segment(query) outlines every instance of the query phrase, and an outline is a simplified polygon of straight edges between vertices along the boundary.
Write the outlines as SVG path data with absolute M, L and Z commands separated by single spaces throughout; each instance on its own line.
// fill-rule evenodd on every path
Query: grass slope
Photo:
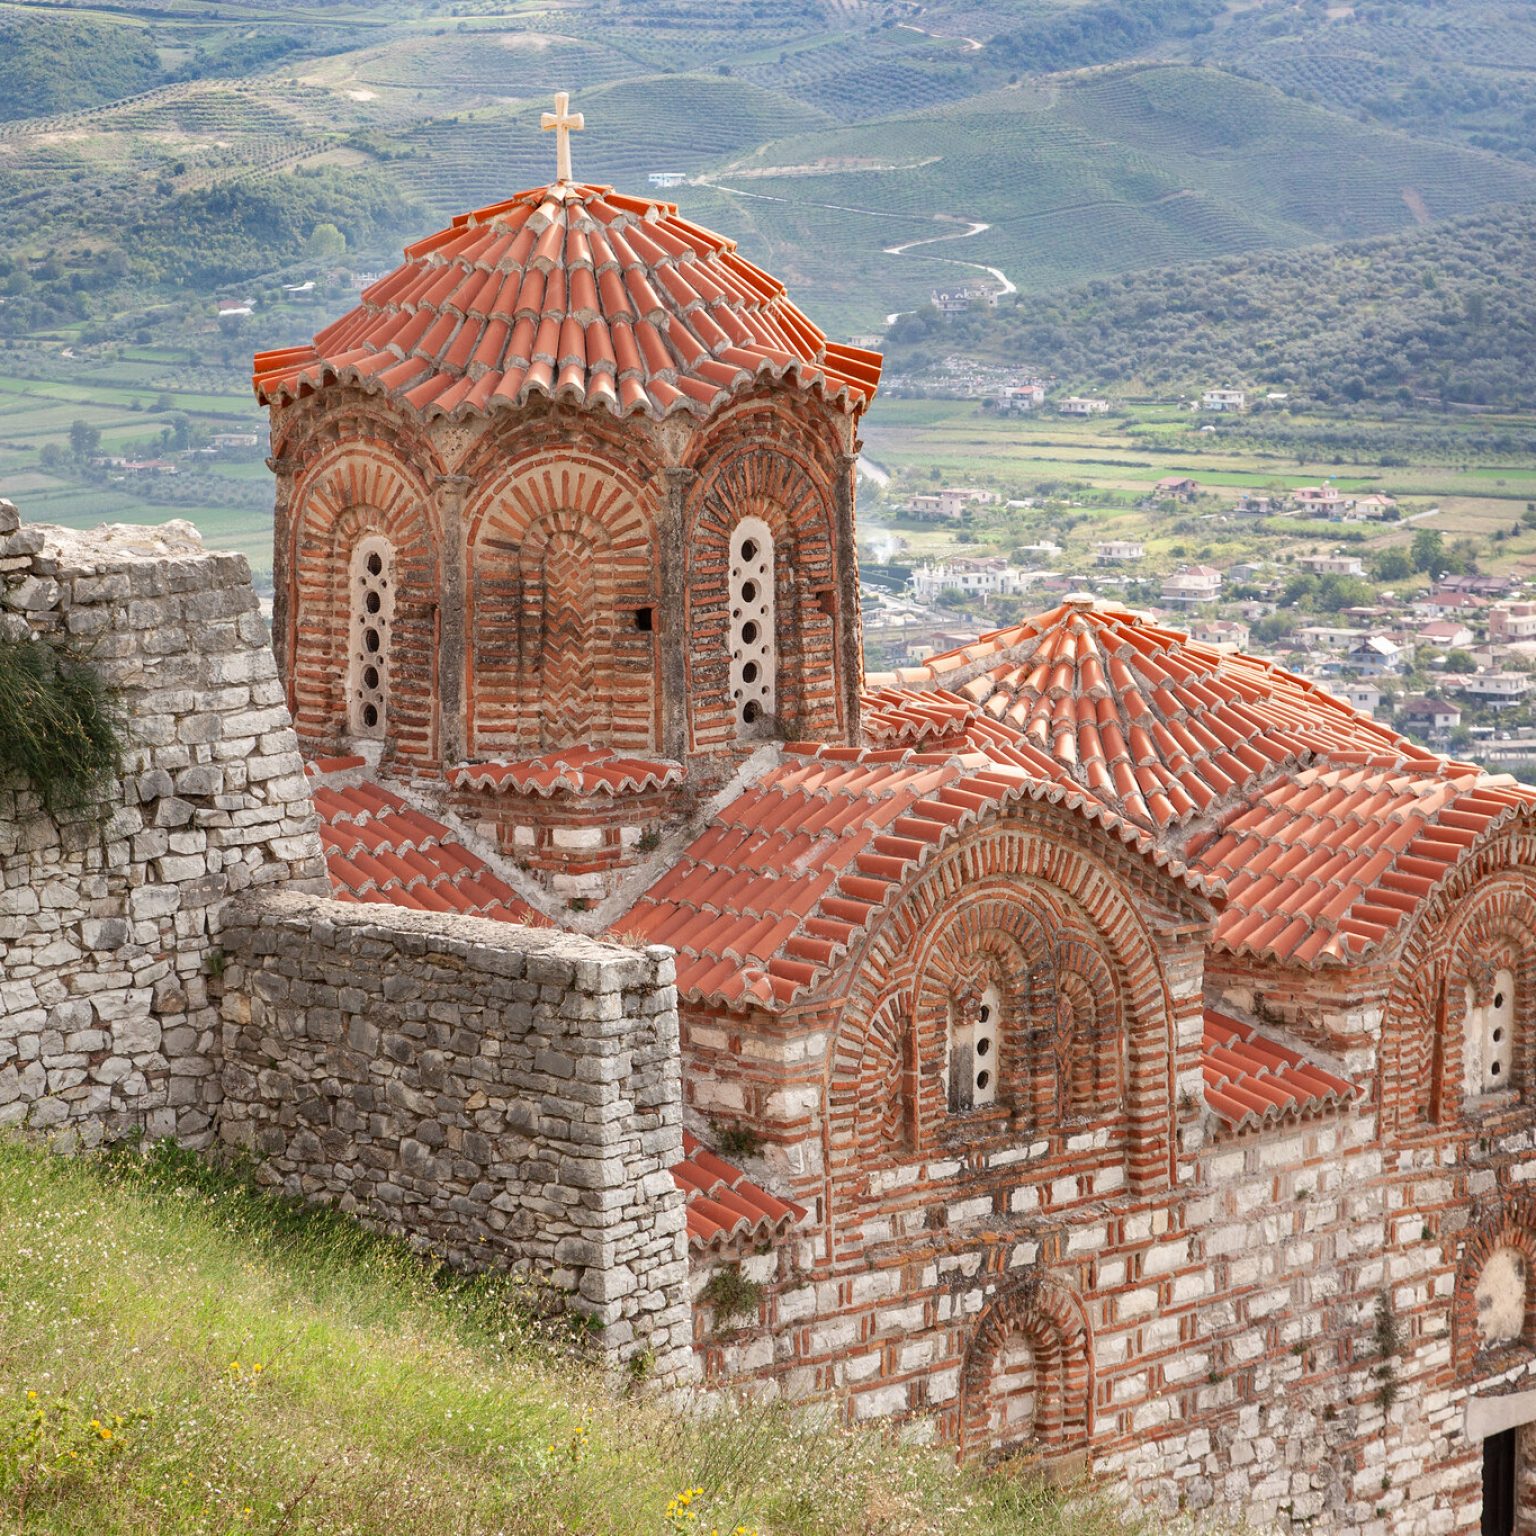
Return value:
M 320 1536 L 524 1536 L 756 1531 L 765 1536 L 949 1536 L 1107 1536 L 1119 1523 L 1007 1475 L 959 1471 L 944 1453 L 906 1446 L 879 1430 L 844 1432 L 783 1409 L 740 1407 L 685 1418 L 645 1399 L 624 1398 L 527 1324 L 521 1290 L 508 1280 L 455 1278 L 337 1217 L 279 1203 L 177 1151 L 70 1162 L 0 1141 L 0 1522 L 22 1536 Z M 667 1507 L 684 1489 L 700 1489 L 686 1514 Z

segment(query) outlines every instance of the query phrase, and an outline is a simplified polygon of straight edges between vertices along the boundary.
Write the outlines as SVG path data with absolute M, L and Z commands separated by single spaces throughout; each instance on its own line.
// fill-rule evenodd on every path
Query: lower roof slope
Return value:
M 1121 610 L 1085 599 L 1069 599 L 1056 608 L 874 683 L 894 682 L 911 691 L 936 691 L 972 702 L 1001 732 L 1047 756 L 1079 786 L 1135 824 L 1162 838 L 1245 795 L 1281 768 L 1300 764 L 1318 752 L 1365 753 L 1433 765 L 1439 758 L 1273 662 L 1207 645 Z

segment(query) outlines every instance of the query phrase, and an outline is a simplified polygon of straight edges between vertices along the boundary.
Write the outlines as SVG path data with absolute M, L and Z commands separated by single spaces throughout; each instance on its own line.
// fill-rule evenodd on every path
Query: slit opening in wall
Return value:
M 1511 1428 L 1490 1436 L 1483 1441 L 1483 1497 L 1480 1536 L 1514 1536 L 1517 1503 L 1518 1429 Z
M 642 607 L 634 610 L 634 627 L 637 631 L 648 633 L 654 630 L 654 610 L 650 607 Z

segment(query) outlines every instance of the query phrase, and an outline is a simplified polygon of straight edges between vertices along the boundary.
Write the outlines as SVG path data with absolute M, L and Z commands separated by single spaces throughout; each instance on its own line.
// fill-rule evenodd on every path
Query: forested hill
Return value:
M 1283 390 L 1322 402 L 1421 398 L 1498 406 L 1527 405 L 1536 395 L 1536 291 L 1528 277 L 1536 261 L 1536 208 L 1528 205 L 1492 211 L 1398 236 L 1219 260 L 1095 281 L 1048 296 L 1020 295 L 946 319 L 927 307 L 897 321 L 886 340 L 888 372 L 919 375 L 947 354 L 961 353 L 1062 379 L 1074 387 L 1168 393 L 1223 386 Z
M 118 25 L 100 25 L 81 18 L 62 19 L 0 14 L 0 120 L 38 116 L 89 107 L 146 90 L 160 81 L 162 73 L 158 54 L 145 33 Z

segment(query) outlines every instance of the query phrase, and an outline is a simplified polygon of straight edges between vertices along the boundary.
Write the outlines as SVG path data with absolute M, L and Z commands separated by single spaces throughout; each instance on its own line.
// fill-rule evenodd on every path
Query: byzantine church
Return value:
M 559 179 L 454 219 L 307 344 L 257 356 L 254 387 L 270 414 L 276 509 L 274 648 L 312 781 L 333 892 L 339 899 L 578 931 L 675 953 L 686 1142 L 672 1175 L 685 1198 L 696 1352 L 707 1382 L 832 1403 L 850 1421 L 895 1417 L 976 1457 L 1016 1454 L 1050 1476 L 1108 1475 L 1170 1509 L 1238 1508 L 1288 1529 L 1435 1533 L 1536 1526 L 1536 1206 L 1527 1187 L 1536 1128 L 1536 791 L 1427 751 L 1268 660 L 1209 645 L 1087 596 L 890 675 L 864 672 L 854 523 L 860 421 L 876 400 L 880 356 L 828 340 L 774 279 L 669 204 L 572 179 L 563 100 Z

